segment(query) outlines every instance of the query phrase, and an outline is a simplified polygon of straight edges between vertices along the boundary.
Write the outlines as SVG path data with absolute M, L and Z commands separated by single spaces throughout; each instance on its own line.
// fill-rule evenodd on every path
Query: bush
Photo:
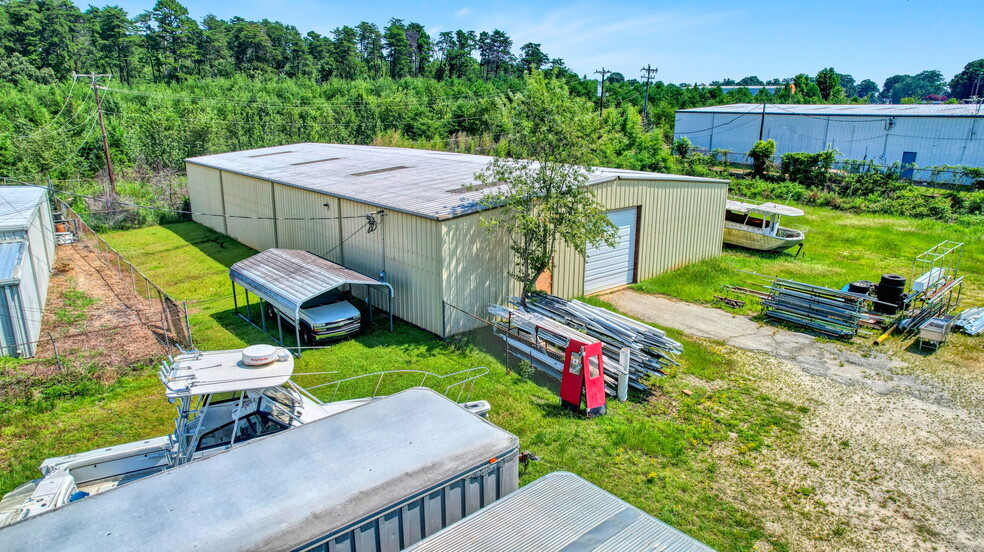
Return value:
M 825 186 L 829 183 L 832 166 L 837 154 L 837 150 L 826 150 L 816 153 L 787 153 L 782 156 L 782 172 L 788 179 L 810 187 L 820 187 Z
M 753 162 L 752 177 L 763 178 L 772 167 L 772 160 L 775 154 L 776 148 L 776 142 L 771 139 L 764 141 L 760 140 L 756 142 L 748 153 Z

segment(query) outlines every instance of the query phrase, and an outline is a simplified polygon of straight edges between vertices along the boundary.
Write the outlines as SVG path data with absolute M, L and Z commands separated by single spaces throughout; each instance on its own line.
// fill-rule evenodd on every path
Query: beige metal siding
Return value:
M 508 274 L 513 262 L 507 238 L 503 234 L 491 235 L 479 225 L 480 213 L 443 222 L 443 272 L 444 300 L 460 309 L 478 316 L 484 316 L 488 305 L 492 303 L 501 303 L 510 296 L 518 295 L 520 287 Z M 447 319 L 449 335 L 473 328 L 466 316 L 454 314 Z
M 598 199 L 609 210 L 641 206 L 638 223 L 639 235 L 636 281 L 641 281 L 690 263 L 720 255 L 722 247 L 724 206 L 727 194 L 727 185 L 698 182 L 663 182 L 620 180 L 599 185 L 594 188 Z M 574 297 L 584 293 L 584 259 L 571 248 L 561 246 L 555 259 L 554 284 L 555 294 L 566 297 Z
M 274 184 L 275 201 L 278 215 L 277 228 L 278 248 L 305 250 L 342 264 L 340 248 L 336 248 L 339 241 L 340 229 L 339 222 L 335 217 L 340 216 L 340 206 L 337 198 L 318 193 L 282 185 Z M 284 220 L 293 218 L 310 220 Z
M 227 234 L 238 241 L 259 251 L 277 247 L 276 228 L 272 216 L 290 216 L 283 213 L 275 213 L 273 197 L 273 184 L 270 182 L 223 171 L 221 175 L 226 218 Z M 252 217 L 267 217 L 261 219 Z
M 342 216 L 360 218 L 345 218 L 341 222 L 343 244 L 339 249 L 340 256 L 336 261 L 372 277 L 378 277 L 380 272 L 386 270 L 386 279 L 394 288 L 393 309 L 397 317 L 438 334 L 442 331 L 441 308 L 441 246 L 440 223 L 420 217 L 389 211 L 383 216 L 377 216 L 378 226 L 374 232 L 367 233 L 366 219 L 361 217 L 379 208 L 352 201 L 340 200 L 340 212 Z M 373 299 L 385 309 L 385 298 L 373 291 Z M 355 294 L 361 297 L 364 290 L 356 289 Z
M 219 170 L 205 167 L 190 163 L 186 164 L 189 197 L 192 211 L 198 213 L 192 216 L 193 220 L 222 233 L 227 233 L 224 215 L 224 208 L 222 190 L 221 174 Z

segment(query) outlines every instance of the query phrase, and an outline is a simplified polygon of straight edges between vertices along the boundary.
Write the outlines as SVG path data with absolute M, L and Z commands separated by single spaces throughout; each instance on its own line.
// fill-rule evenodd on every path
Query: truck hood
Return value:
M 339 301 L 339 302 L 323 305 L 317 307 L 301 309 L 300 314 L 301 318 L 313 325 L 318 324 L 335 322 L 360 316 L 360 311 L 347 301 Z

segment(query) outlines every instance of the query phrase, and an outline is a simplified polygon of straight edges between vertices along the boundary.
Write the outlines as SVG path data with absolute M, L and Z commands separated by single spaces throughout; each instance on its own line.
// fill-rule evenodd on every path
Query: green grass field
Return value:
M 484 365 L 492 372 L 477 382 L 472 397 L 488 399 L 492 405 L 491 421 L 519 436 L 522 448 L 543 457 L 522 475 L 523 484 L 552 471 L 569 469 L 720 550 L 747 550 L 764 539 L 780 550 L 786 545 L 767 534 L 759 521 L 741 506 L 722 499 L 718 473 L 721 462 L 746 462 L 746 454 L 794 435 L 807 408 L 779 401 L 759 392 L 749 370 L 725 354 L 723 347 L 671 334 L 686 345 L 681 367 L 669 377 L 655 381 L 653 394 L 622 404 L 612 401 L 607 417 L 589 420 L 571 416 L 559 407 L 557 397 L 550 391 L 510 372 L 486 354 L 450 348 L 434 335 L 401 323 L 393 334 L 380 327 L 360 337 L 321 350 L 306 352 L 297 363 L 296 372 L 338 370 L 337 376 L 300 376 L 300 383 L 307 386 L 329 379 L 390 369 L 419 369 L 444 374 Z M 160 386 L 148 368 L 145 376 L 124 378 L 98 392 L 56 403 L 7 404 L 0 408 L 0 493 L 37 474 L 37 466 L 44 458 L 167 433 L 172 429 L 174 411 L 162 396 Z M 193 222 L 107 234 L 107 241 L 178 300 L 188 300 L 196 345 L 202 349 L 234 348 L 271 340 L 233 315 L 227 267 L 254 251 Z M 714 446 L 727 446 L 737 452 L 722 459 L 710 453 Z
M 964 298 L 967 306 L 984 304 L 984 225 L 963 226 L 935 221 L 883 216 L 857 215 L 824 208 L 801 206 L 806 213 L 804 217 L 786 221 L 805 228 L 807 235 L 803 252 L 796 258 L 789 252 L 774 254 L 726 246 L 721 257 L 689 265 L 631 286 L 636 291 L 664 294 L 695 303 L 715 303 L 714 294 L 747 301 L 746 307 L 736 312 L 753 313 L 760 311 L 760 303 L 755 297 L 723 290 L 725 284 L 761 290 L 765 281 L 738 271 L 745 271 L 791 279 L 817 285 L 839 288 L 850 282 L 863 279 L 878 282 L 883 273 L 898 273 L 910 279 L 914 257 L 945 240 L 965 243 L 960 272 L 965 275 Z

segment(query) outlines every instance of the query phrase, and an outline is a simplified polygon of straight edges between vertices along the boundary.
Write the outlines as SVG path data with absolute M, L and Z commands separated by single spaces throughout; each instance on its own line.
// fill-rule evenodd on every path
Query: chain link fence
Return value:
M 491 357 L 511 371 L 515 371 L 543 387 L 559 392 L 560 383 L 556 375 L 544 370 L 542 362 L 529 362 L 530 353 L 564 364 L 564 355 L 542 343 L 537 343 L 515 332 L 505 324 L 495 321 L 489 313 L 472 314 L 444 301 L 443 306 L 444 331 L 442 335 L 445 342 L 459 350 L 470 353 L 482 353 Z
M 173 344 L 187 350 L 195 348 L 188 318 L 186 303 L 178 303 L 138 269 L 129 262 L 88 226 L 84 220 L 62 200 L 56 198 L 56 204 L 61 215 L 61 221 L 56 223 L 56 232 L 59 224 L 66 224 L 65 230 L 71 230 L 80 242 L 96 253 L 96 257 L 102 262 L 104 268 L 115 274 L 125 284 L 150 312 L 160 312 L 161 321 L 153 320 L 157 316 L 142 317 L 143 322 L 149 325 L 155 325 L 159 323 L 161 327 L 158 337 L 167 348 Z

